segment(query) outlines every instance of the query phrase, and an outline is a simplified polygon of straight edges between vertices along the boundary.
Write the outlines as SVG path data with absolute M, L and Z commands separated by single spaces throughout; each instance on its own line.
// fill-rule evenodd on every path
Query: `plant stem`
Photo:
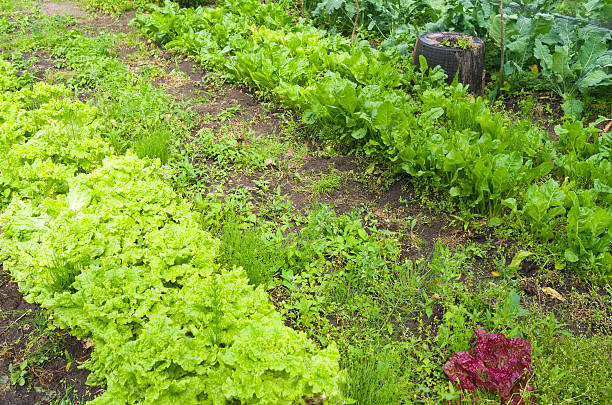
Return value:
M 502 0 L 499 0 L 499 4 L 501 23 L 501 50 L 500 73 L 500 79 L 499 86 L 500 92 L 503 85 L 504 77 L 504 54 L 505 50 L 504 33 L 504 20 Z
M 358 22 L 359 15 L 360 11 L 358 0 L 355 0 L 356 8 L 356 14 L 353 29 L 351 39 L 351 47 L 352 47 L 354 43 L 354 39 Z

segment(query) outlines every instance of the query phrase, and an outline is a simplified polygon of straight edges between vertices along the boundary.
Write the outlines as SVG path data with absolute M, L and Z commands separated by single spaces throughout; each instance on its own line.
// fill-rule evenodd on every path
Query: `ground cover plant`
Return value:
M 321 352 L 303 335 L 286 328 L 262 289 L 253 290 L 241 269 L 223 270 L 214 264 L 218 243 L 206 232 L 199 230 L 189 206 L 163 181 L 164 174 L 156 164 L 131 154 L 112 158 L 110 145 L 99 137 L 101 127 L 95 110 L 65 97 L 69 94 L 61 87 L 39 84 L 21 89 L 15 79 L 16 71 L 9 63 L 1 61 L 4 158 L 1 163 L 4 195 L 10 203 L 3 205 L 1 251 L 4 266 L 19 283 L 27 298 L 54 312 L 54 325 L 71 330 L 78 338 L 89 338 L 96 349 L 84 366 L 91 370 L 90 383 L 104 384 L 107 390 L 92 403 L 145 403 L 205 401 L 222 404 L 232 400 L 279 403 L 316 395 L 337 396 L 337 351 L 333 345 Z
M 197 361 L 199 354 L 215 352 L 231 377 L 218 386 L 237 390 L 234 403 L 278 402 L 274 388 L 252 382 L 254 356 L 272 362 L 293 360 L 274 340 L 308 335 L 302 359 L 321 352 L 339 398 L 358 404 L 500 402 L 500 387 L 514 386 L 512 400 L 539 403 L 605 403 L 610 395 L 610 291 L 601 275 L 602 266 L 555 268 L 554 261 L 562 265 L 566 251 L 551 247 L 547 238 L 558 236 L 565 218 L 557 207 L 573 209 L 563 197 L 585 187 L 601 207 L 606 207 L 605 173 L 592 177 L 604 160 L 605 135 L 570 122 L 559 126 L 560 142 L 543 142 L 557 163 L 552 175 L 522 189 L 532 202 L 528 209 L 507 201 L 499 218 L 516 222 L 518 227 L 494 226 L 477 213 L 490 210 L 484 203 L 469 208 L 470 197 L 442 193 L 445 171 L 410 176 L 375 145 L 362 146 L 379 136 L 369 126 L 361 141 L 344 132 L 345 110 L 330 122 L 307 124 L 278 103 L 278 95 L 265 84 L 255 87 L 260 99 L 248 95 L 245 87 L 228 86 L 220 80 L 236 80 L 232 53 L 222 54 L 209 72 L 184 58 L 184 49 L 171 54 L 142 39 L 126 25 L 133 13 L 115 20 L 102 16 L 46 17 L 33 8 L 24 13 L 14 4 L 3 26 L 1 51 L 18 69 L 14 94 L 57 88 L 37 81 L 63 83 L 69 91 L 50 95 L 65 114 L 53 115 L 55 102 L 10 103 L 28 125 L 43 125 L 28 146 L 17 145 L 6 166 L 7 190 L 2 255 L 13 255 L 4 263 L 32 296 L 56 308 L 47 317 L 92 337 L 74 342 L 95 352 L 88 363 L 98 402 L 129 403 L 142 394 L 157 402 L 187 401 L 217 374 Z M 516 342 L 529 341 L 530 367 L 515 367 L 521 378 L 500 378 L 495 388 L 464 392 L 443 368 L 455 354 L 479 348 L 474 330 L 483 329 Z M 372 63 L 375 71 L 350 71 L 351 39 L 331 38 L 345 58 L 342 66 L 320 44 L 321 35 L 313 35 L 311 47 L 340 79 L 350 76 L 359 91 L 377 77 L 384 83 L 370 89 L 389 89 L 396 74 Z M 0 342 L 0 394 L 39 390 L 37 356 L 17 357 Z M 409 96 L 418 120 L 428 94 L 456 92 L 452 99 L 463 108 L 471 101 L 459 88 L 452 90 L 416 71 L 396 72 L 405 82 L 391 88 Z M 265 45 L 254 69 L 244 57 L 246 83 L 282 80 L 269 62 Z M 424 136 L 443 131 L 446 136 L 462 126 L 453 119 L 436 117 L 431 126 L 423 117 Z M 312 396 L 308 389 L 291 395 L 306 379 L 292 380 L 283 397 L 333 404 L 333 397 Z M 2 304 L 2 334 L 18 316 L 10 314 Z M 40 155 L 53 169 L 38 171 L 29 159 Z M 316 88 L 310 64 L 297 76 Z M 29 182 L 14 175 L 11 165 L 29 169 Z M 545 134 L 520 121 L 512 133 L 524 128 L 545 140 Z M 136 381 L 139 391 L 123 390 L 124 380 Z M 253 338 L 262 329 L 274 330 L 272 338 Z M 367 62 L 376 52 L 355 49 Z M 337 346 L 339 367 L 328 359 Z M 275 12 L 261 17 L 275 25 Z M 586 211 L 577 209 L 566 218 L 577 218 Z M 501 128 L 511 125 L 502 116 L 497 119 Z M 309 374 L 292 361 L 300 377 Z M 234 348 L 225 341 L 238 333 Z M 247 308 L 252 317 L 235 318 Z M 192 402 L 210 403 L 203 394 Z M 72 360 L 71 370 L 85 359 Z M 302 65 L 285 58 L 291 68 Z M 46 119 L 26 120 L 41 113 Z M 260 304 L 270 299 L 275 308 Z M 164 360 L 147 361 L 152 354 Z
M 592 136 L 598 131 L 591 126 L 585 130 L 580 122 L 562 124 L 555 129 L 562 141 L 558 145 L 548 140 L 548 134 L 525 121 L 511 122 L 492 112 L 481 99 L 471 100 L 461 85 L 442 86 L 443 73 L 435 69 L 425 75 L 409 67 L 399 72 L 387 56 L 371 48 L 368 43 L 353 46 L 347 39 L 317 29 L 302 20 L 295 24 L 279 5 L 243 0 L 226 2 L 221 8 L 179 9 L 178 5 L 167 1 L 166 8 L 157 8 L 151 16 L 137 18 L 136 22 L 144 32 L 170 49 L 185 51 L 207 66 L 225 70 L 234 80 L 248 84 L 262 94 L 297 110 L 305 123 L 315 126 L 325 139 L 336 138 L 352 147 L 361 148 L 368 154 L 393 161 L 398 168 L 413 176 L 424 178 L 446 189 L 451 197 L 482 214 L 493 224 L 499 224 L 504 216 L 512 217 L 535 238 L 547 242 L 554 239 L 550 252 L 558 266 L 579 264 L 573 268 L 594 272 L 605 280 L 610 278 L 612 265 L 609 191 L 612 184 L 609 174 L 608 137 Z M 582 153 L 567 150 L 567 136 L 586 146 Z M 549 179 L 551 175 L 565 182 Z M 577 164 L 566 164 L 568 158 Z

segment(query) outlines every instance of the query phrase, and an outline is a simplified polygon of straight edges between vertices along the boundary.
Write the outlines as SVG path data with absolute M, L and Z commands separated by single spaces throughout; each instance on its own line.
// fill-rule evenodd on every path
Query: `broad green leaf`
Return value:
M 426 58 L 425 59 L 424 55 L 420 54 L 419 57 L 419 62 L 420 70 L 423 74 L 424 73 L 426 72 L 428 68 L 428 64 Z
M 582 70 L 588 71 L 594 68 L 600 68 L 603 66 L 598 66 L 597 60 L 609 50 L 605 43 L 600 36 L 590 36 L 585 42 L 578 51 L 576 61 Z
M 339 79 L 338 81 L 334 80 L 333 83 L 335 84 L 331 87 L 332 95 L 335 99 L 334 102 L 341 106 L 349 113 L 353 113 L 355 110 L 358 104 L 357 94 L 355 88 L 355 84 L 346 80 Z
M 533 255 L 533 253 L 528 251 L 520 251 L 515 254 L 515 255 L 512 260 L 509 266 L 509 267 L 514 269 L 518 269 L 523 261 L 528 257 L 532 255 Z
M 436 120 L 441 117 L 444 113 L 444 109 L 441 107 L 435 107 L 423 112 L 419 118 L 419 123 L 423 124 L 426 123 L 431 123 L 431 122 Z
M 567 46 L 556 46 L 553 54 L 551 58 L 551 69 L 554 74 L 558 76 L 562 80 L 566 80 L 570 78 L 571 72 L 569 64 L 570 64 L 569 50 Z
M 539 39 L 536 39 L 534 50 L 534 56 L 539 60 L 541 65 L 543 69 L 552 70 L 552 57 L 549 50 L 548 46 L 544 45 Z
M 491 17 L 489 30 L 489 34 L 496 42 L 499 46 L 501 43 L 501 19 L 500 15 L 496 15 Z
M 564 255 L 565 259 L 570 262 L 573 263 L 575 263 L 579 261 L 579 257 L 575 252 L 574 250 L 568 248 L 568 249 L 565 250 Z
M 594 70 L 589 72 L 586 76 L 582 77 L 578 80 L 576 84 L 579 90 L 583 93 L 587 91 L 589 87 L 595 86 L 606 83 L 612 78 L 612 74 L 608 74 L 601 70 Z
M 492 227 L 496 227 L 502 224 L 504 221 L 500 218 L 494 217 L 496 218 L 491 218 L 488 222 L 488 226 Z
M 362 139 L 367 133 L 367 129 L 365 128 L 359 128 L 351 133 L 351 136 L 356 139 Z
M 377 129 L 381 131 L 388 131 L 395 125 L 394 118 L 396 108 L 390 101 L 385 101 L 376 109 L 374 117 L 373 122 Z
M 538 166 L 530 169 L 526 175 L 525 181 L 530 183 L 534 180 L 544 176 L 551 172 L 554 167 L 554 163 L 550 161 L 548 162 L 544 162 Z
M 502 205 L 503 205 L 511 209 L 512 212 L 516 212 L 517 210 L 517 202 L 515 198 L 509 198 L 502 200 Z
M 583 103 L 579 100 L 575 98 L 570 97 L 563 102 L 561 106 L 563 110 L 565 115 L 569 117 L 573 117 L 579 119 L 582 113 L 583 109 Z

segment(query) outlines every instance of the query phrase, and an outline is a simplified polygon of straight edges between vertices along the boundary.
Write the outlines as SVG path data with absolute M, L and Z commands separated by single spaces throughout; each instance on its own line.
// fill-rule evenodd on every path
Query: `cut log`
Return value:
M 458 82 L 469 86 L 468 91 L 477 96 L 482 95 L 484 84 L 482 78 L 484 69 L 485 51 L 485 44 L 480 38 L 466 34 L 451 32 L 434 32 L 421 35 L 416 44 L 413 62 L 418 66 L 418 56 L 422 54 L 425 58 L 429 67 L 441 66 L 448 76 L 447 83 L 451 83 L 457 74 Z

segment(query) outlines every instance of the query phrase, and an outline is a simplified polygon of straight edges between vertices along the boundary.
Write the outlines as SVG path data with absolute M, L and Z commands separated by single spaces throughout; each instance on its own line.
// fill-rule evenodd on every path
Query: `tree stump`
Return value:
M 457 74 L 458 82 L 469 86 L 468 91 L 475 95 L 482 95 L 484 82 L 483 77 L 484 70 L 485 48 L 484 42 L 480 38 L 466 34 L 451 32 L 434 32 L 421 35 L 417 41 L 413 58 L 413 63 L 419 66 L 419 55 L 423 55 L 427 61 L 428 67 L 441 66 L 448 76 L 447 83 L 451 83 Z

